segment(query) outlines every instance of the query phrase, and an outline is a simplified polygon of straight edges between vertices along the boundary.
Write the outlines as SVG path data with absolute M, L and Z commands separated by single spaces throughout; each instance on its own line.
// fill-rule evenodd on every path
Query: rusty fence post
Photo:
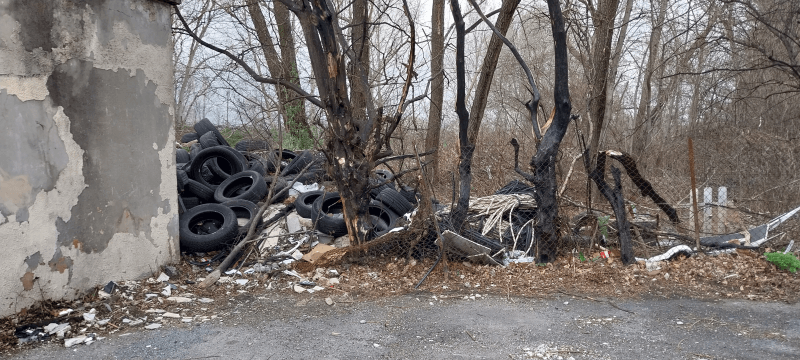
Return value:
M 699 219 L 697 197 L 697 193 L 695 172 L 695 168 L 693 146 L 692 138 L 690 136 L 688 139 L 688 149 L 689 163 L 691 183 L 691 193 L 694 218 L 695 231 L 696 251 L 701 251 L 700 244 L 699 227 L 700 229 Z

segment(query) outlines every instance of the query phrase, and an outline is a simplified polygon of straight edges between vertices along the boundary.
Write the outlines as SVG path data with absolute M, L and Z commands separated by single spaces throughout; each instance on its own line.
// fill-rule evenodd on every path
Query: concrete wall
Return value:
M 171 40 L 171 9 L 166 3 L 150 0 L 0 0 L 0 250 L 0 317 L 10 315 L 42 299 L 73 298 L 89 288 L 113 280 L 135 279 L 157 271 L 160 265 L 179 259 L 177 200 L 174 157 L 172 45 Z

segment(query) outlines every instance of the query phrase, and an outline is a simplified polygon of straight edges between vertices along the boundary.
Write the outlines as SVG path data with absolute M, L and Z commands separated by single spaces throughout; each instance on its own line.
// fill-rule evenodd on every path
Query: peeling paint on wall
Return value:
M 73 207 L 70 221 L 57 220 L 58 246 L 68 246 L 76 239 L 82 243 L 81 250 L 87 252 L 102 251 L 115 233 L 126 232 L 138 235 L 143 233 L 151 242 L 150 220 L 157 215 L 161 207 L 168 207 L 169 203 L 161 200 L 154 191 L 160 187 L 161 173 L 152 170 L 160 167 L 158 153 L 152 150 L 152 143 L 166 145 L 167 133 L 163 130 L 171 126 L 167 108 L 156 101 L 155 84 L 147 81 L 141 69 L 132 77 L 126 72 L 96 69 L 91 62 L 74 59 L 57 66 L 47 83 L 48 91 L 55 105 L 63 107 L 65 114 L 71 119 L 74 139 L 85 152 L 83 173 L 87 187 L 79 196 L 77 205 Z
M 59 138 L 53 117 L 52 107 L 44 102 L 29 101 L 23 102 L 13 95 L 8 95 L 7 90 L 0 88 L 0 122 L 3 132 L 14 135 L 0 142 L 0 181 L 0 213 L 7 217 L 16 213 L 16 221 L 27 221 L 27 209 L 32 203 L 39 191 L 52 191 L 60 173 L 66 166 L 68 160 L 63 141 Z
M 174 152 L 171 27 L 171 7 L 153 0 L 0 0 L 0 247 L 4 248 L 6 271 L 0 273 L 0 318 L 43 299 L 73 298 L 85 290 L 112 280 L 134 279 L 149 274 L 155 266 L 176 260 L 179 254 Z

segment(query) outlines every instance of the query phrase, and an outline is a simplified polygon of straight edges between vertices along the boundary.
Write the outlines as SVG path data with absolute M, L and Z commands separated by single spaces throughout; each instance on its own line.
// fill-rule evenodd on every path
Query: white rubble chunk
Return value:
M 192 302 L 192 299 L 187 297 L 169 297 L 165 300 L 169 301 L 173 301 L 177 303 L 185 303 Z
M 300 216 L 295 213 L 291 213 L 293 214 L 290 214 L 286 217 L 287 229 L 289 233 L 295 233 L 301 231 L 302 231 L 302 227 L 300 223 Z
M 83 343 L 88 339 L 89 339 L 86 335 L 81 335 L 73 338 L 65 339 L 64 344 L 65 348 L 69 348 L 75 345 Z

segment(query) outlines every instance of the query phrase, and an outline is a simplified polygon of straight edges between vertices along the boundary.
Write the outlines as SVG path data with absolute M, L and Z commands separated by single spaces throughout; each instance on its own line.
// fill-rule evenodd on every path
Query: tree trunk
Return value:
M 487 102 L 497 64 L 503 45 L 502 40 L 498 37 L 493 35 L 488 45 L 481 69 L 480 76 L 476 87 L 476 91 L 470 111 L 470 116 L 468 132 L 468 137 L 472 145 L 476 143 Z M 503 0 L 495 26 L 505 36 L 510 26 L 515 11 L 519 3 L 519 0 Z
M 652 126 L 651 96 L 653 75 L 656 70 L 656 64 L 659 54 L 660 42 L 666 9 L 669 0 L 657 0 L 659 7 L 653 15 L 651 25 L 652 30 L 649 42 L 648 59 L 643 78 L 641 95 L 639 105 L 635 119 L 636 128 L 634 130 L 632 149 L 632 154 L 640 159 L 644 156 L 647 145 L 650 140 L 650 134 Z M 647 167 L 646 162 L 640 162 L 640 167 L 644 169 Z M 651 0 L 651 7 L 656 5 L 655 0 Z
M 593 123 L 589 149 L 589 163 L 593 168 L 595 163 L 602 129 L 604 125 L 607 101 L 608 83 L 615 81 L 610 76 L 609 68 L 611 57 L 611 51 L 616 11 L 619 5 L 619 0 L 599 1 L 597 11 L 593 13 L 593 20 L 595 27 L 592 51 L 592 69 L 590 93 L 590 116 Z
M 444 0 L 433 0 L 432 12 L 431 57 L 431 77 L 432 75 L 431 97 L 427 130 L 425 142 L 425 150 L 428 151 L 439 149 L 441 128 L 444 87 L 444 72 L 443 68 L 444 52 Z M 439 170 L 438 166 L 439 150 L 427 156 L 431 163 L 428 168 L 428 175 L 430 179 L 436 179 Z
M 620 244 L 621 260 L 626 265 L 633 263 L 635 259 L 633 255 L 630 228 L 627 218 L 622 190 L 620 174 L 620 170 L 612 166 L 611 171 L 615 184 L 613 188 L 608 185 L 605 180 L 605 167 L 606 153 L 602 152 L 598 154 L 596 167 L 590 172 L 589 177 L 594 181 L 601 193 L 608 201 L 614 212 L 617 223 Z
M 369 0 L 354 0 L 352 6 L 351 43 L 354 54 L 354 58 L 351 65 L 353 68 L 350 72 L 350 97 L 353 110 L 353 116 L 357 119 L 361 119 L 367 117 L 366 106 L 366 102 L 367 96 L 364 94 L 371 89 L 364 87 L 359 75 L 362 70 L 369 80 L 370 61 L 369 26 Z
M 567 54 L 566 32 L 563 15 L 560 7 L 559 0 L 547 0 L 551 23 L 554 42 L 554 57 L 555 77 L 554 92 L 555 112 L 551 126 L 543 136 L 536 153 L 531 160 L 530 164 L 533 171 L 533 180 L 536 191 L 534 196 L 538 207 L 534 232 L 538 249 L 537 256 L 539 262 L 548 262 L 554 260 L 556 253 L 556 247 L 560 237 L 558 226 L 558 206 L 556 200 L 557 187 L 555 173 L 556 158 L 560 144 L 568 128 L 572 108 L 570 99 L 568 74 L 569 66 Z
M 471 179 L 471 161 L 475 146 L 470 141 L 467 135 L 470 121 L 470 115 L 466 108 L 465 101 L 466 96 L 465 69 L 465 39 L 465 25 L 458 1 L 459 0 L 451 0 L 451 11 L 453 15 L 456 31 L 456 77 L 457 81 L 456 90 L 456 111 L 459 121 L 459 147 L 460 151 L 459 174 L 460 179 L 459 196 L 457 203 L 451 214 L 451 221 L 452 225 L 457 232 L 461 231 L 468 210 Z
M 275 0 L 273 7 L 273 12 L 275 16 L 277 24 L 279 45 L 281 58 L 281 77 L 296 85 L 300 86 L 299 73 L 296 57 L 296 51 L 290 15 L 290 12 L 284 3 Z M 283 89 L 286 94 L 284 108 L 286 117 L 285 126 L 287 130 L 294 138 L 296 146 L 301 149 L 309 149 L 314 147 L 314 137 L 307 119 L 305 108 L 305 103 L 302 98 L 298 98 L 292 99 L 288 90 Z
M 299 77 L 297 82 L 291 80 L 289 67 L 293 67 L 296 75 L 296 59 L 293 64 L 284 63 L 276 50 L 274 41 L 260 6 L 257 0 L 247 0 L 247 7 L 255 28 L 257 37 L 263 53 L 271 76 L 276 79 L 288 80 L 299 85 Z M 299 108 L 293 100 L 291 91 L 280 85 L 275 85 L 280 110 L 284 117 L 284 125 L 293 139 L 311 139 L 311 133 L 305 118 L 304 107 Z M 278 18 L 277 7 L 276 16 L 286 29 L 288 18 L 288 10 L 286 14 L 286 18 L 282 20 Z M 292 54 L 284 54 L 287 59 L 293 58 Z M 286 47 L 292 46 L 287 39 Z M 287 37 L 291 37 L 290 30 Z M 281 28 L 279 24 L 279 32 Z
M 629 23 L 633 5 L 633 0 L 627 0 L 623 17 L 614 51 L 612 54 L 611 62 L 609 70 L 608 86 L 607 93 L 611 94 L 611 96 L 607 97 L 607 109 L 613 108 L 615 82 L 618 74 L 619 63 L 621 59 L 625 41 L 627 37 L 628 23 Z

